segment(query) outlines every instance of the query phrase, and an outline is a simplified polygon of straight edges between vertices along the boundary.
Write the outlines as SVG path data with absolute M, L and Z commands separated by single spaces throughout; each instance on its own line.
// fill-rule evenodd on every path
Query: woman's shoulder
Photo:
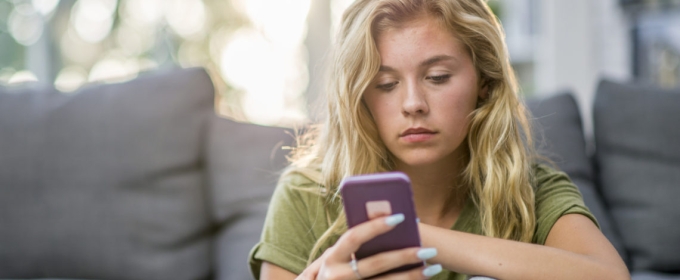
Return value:
M 279 179 L 277 186 L 277 191 L 281 192 L 292 193 L 312 194 L 321 195 L 325 194 L 325 187 L 321 184 L 322 178 L 320 170 L 309 168 L 288 167 L 290 168 L 285 169 Z
M 532 165 L 533 179 L 533 183 L 534 191 L 538 191 L 546 187 L 558 185 L 562 185 L 565 183 L 573 185 L 570 178 L 565 172 L 561 171 L 556 168 L 546 164 L 542 163 L 535 163 Z
M 319 169 L 307 167 L 300 167 L 290 166 L 283 170 L 282 174 L 279 180 L 280 184 L 282 182 L 289 184 L 292 184 L 302 186 L 317 186 L 321 185 L 322 177 L 321 171 Z
M 535 177 L 541 177 L 549 175 L 566 175 L 565 173 L 552 166 L 545 163 L 533 163 L 532 165 L 532 169 L 534 173 Z
M 566 173 L 546 164 L 534 164 L 533 169 L 533 184 L 535 199 L 538 204 L 549 201 L 551 202 L 560 201 L 564 198 L 575 198 L 582 202 L 582 196 L 577 186 L 572 181 Z
M 566 173 L 548 165 L 544 164 L 534 164 L 533 168 L 534 176 L 535 203 L 536 215 L 536 231 L 534 236 L 533 243 L 544 244 L 548 234 L 552 227 L 561 216 L 568 214 L 581 214 L 591 219 L 596 224 L 598 223 L 584 203 L 582 196 L 578 188 L 571 180 Z
M 538 215 L 542 214 L 539 211 L 556 207 L 559 208 L 574 205 L 585 206 L 579 189 L 571 180 L 566 173 L 548 165 L 544 164 L 536 164 L 534 167 L 534 186 L 535 201 Z

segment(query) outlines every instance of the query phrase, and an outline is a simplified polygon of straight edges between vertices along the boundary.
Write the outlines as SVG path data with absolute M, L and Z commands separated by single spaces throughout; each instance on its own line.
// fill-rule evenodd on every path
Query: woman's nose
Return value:
M 402 113 L 406 116 L 424 115 L 429 113 L 429 107 L 423 90 L 416 84 L 410 84 L 406 89 L 405 95 L 403 101 L 402 109 Z

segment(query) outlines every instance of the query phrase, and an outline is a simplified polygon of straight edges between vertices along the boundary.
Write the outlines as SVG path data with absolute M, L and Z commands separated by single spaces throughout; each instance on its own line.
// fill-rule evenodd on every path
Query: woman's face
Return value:
M 378 34 L 376 41 L 381 60 L 380 70 L 364 94 L 363 98 L 375 121 L 382 141 L 394 156 L 397 169 L 409 166 L 425 166 L 435 164 L 452 164 L 459 160 L 463 150 L 462 145 L 467 133 L 471 113 L 475 108 L 480 93 L 477 74 L 470 56 L 463 45 L 454 35 L 435 20 L 428 18 L 421 18 L 398 28 L 389 29 Z

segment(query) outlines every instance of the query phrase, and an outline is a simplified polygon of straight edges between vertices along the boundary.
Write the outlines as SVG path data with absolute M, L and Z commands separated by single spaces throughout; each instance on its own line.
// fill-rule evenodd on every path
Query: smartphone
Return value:
M 375 174 L 346 177 L 340 184 L 340 191 L 349 228 L 353 227 L 376 217 L 401 213 L 405 215 L 405 220 L 389 231 L 370 240 L 362 245 L 355 253 L 356 259 L 362 259 L 381 252 L 421 246 L 410 180 L 406 174 L 399 172 L 388 172 Z M 423 266 L 424 262 L 399 267 L 380 275 L 404 271 Z

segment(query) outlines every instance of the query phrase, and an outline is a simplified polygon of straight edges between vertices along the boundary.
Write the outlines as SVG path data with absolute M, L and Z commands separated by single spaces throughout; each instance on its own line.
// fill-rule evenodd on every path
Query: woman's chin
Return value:
M 411 157 L 405 157 L 400 160 L 400 164 L 397 165 L 399 166 L 411 168 L 426 167 L 432 167 L 438 164 L 443 164 L 443 158 L 439 157 L 425 156 L 415 156 Z

